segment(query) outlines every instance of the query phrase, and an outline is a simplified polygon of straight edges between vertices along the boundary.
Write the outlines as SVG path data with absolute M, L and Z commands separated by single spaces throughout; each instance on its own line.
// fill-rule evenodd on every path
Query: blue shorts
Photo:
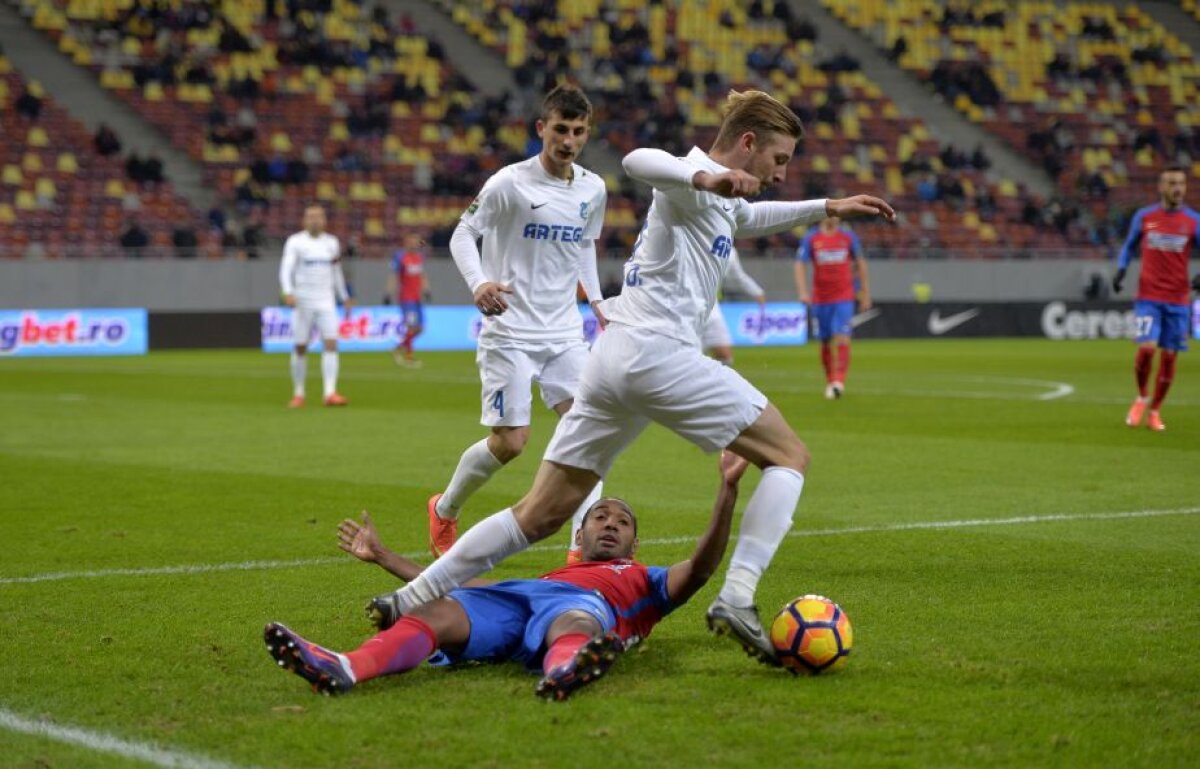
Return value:
M 402 302 L 400 305 L 402 311 L 402 315 L 406 327 L 420 326 L 424 326 L 423 304 L 420 302 Z
M 815 326 L 815 336 L 821 340 L 827 340 L 836 335 L 852 335 L 852 318 L 854 314 L 855 304 L 853 300 L 812 305 L 813 318 Z
M 1190 308 L 1185 304 L 1175 304 L 1146 300 L 1136 300 L 1134 306 L 1137 336 L 1135 340 L 1139 343 L 1153 342 L 1162 349 L 1178 351 L 1187 350 L 1190 318 Z
M 600 623 L 603 633 L 615 628 L 615 617 L 609 604 L 596 593 L 577 586 L 558 581 L 525 579 L 500 582 L 489 586 L 456 589 L 448 595 L 463 607 L 470 622 L 469 640 L 462 654 L 439 654 L 429 660 L 433 664 L 455 663 L 465 661 L 519 661 L 534 669 L 539 668 L 545 651 L 544 640 L 551 623 L 567 611 L 581 611 L 591 615 Z

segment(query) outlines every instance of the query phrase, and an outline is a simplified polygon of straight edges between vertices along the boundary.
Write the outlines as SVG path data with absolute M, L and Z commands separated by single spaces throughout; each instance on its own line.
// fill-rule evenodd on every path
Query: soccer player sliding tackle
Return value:
M 491 582 L 476 580 L 444 597 L 417 607 L 354 651 L 341 654 L 312 643 L 279 623 L 267 624 L 264 633 L 268 651 L 278 664 L 309 681 L 317 694 L 342 693 L 372 678 L 409 671 L 438 651 L 436 662 L 513 660 L 543 672 L 535 693 L 559 701 L 605 674 L 623 650 L 649 635 L 658 621 L 691 598 L 719 566 L 726 547 L 740 479 L 749 463 L 727 451 L 720 461 L 721 480 L 709 524 L 690 558 L 667 568 L 647 567 L 635 561 L 638 523 L 633 510 L 622 500 L 605 497 L 590 507 L 576 536 L 583 560 L 534 579 Z M 422 568 L 383 546 L 367 514 L 361 525 L 349 519 L 340 524 L 340 547 L 363 561 L 373 562 L 403 580 L 416 579 Z
M 449 243 L 453 258 L 485 319 L 478 339 L 477 362 L 482 383 L 482 424 L 490 428 L 488 437 L 466 448 L 445 490 L 429 499 L 430 551 L 438 558 L 456 541 L 458 513 L 469 498 L 501 468 L 521 454 L 530 434 L 533 381 L 539 384 L 543 402 L 561 416 L 570 409 L 588 353 L 576 300 L 576 287 L 581 281 L 594 308 L 601 298 L 594 242 L 600 235 L 607 201 L 604 180 L 574 162 L 588 140 L 593 107 L 581 91 L 571 86 L 560 86 L 546 95 L 536 127 L 544 146 L 537 156 L 501 169 L 491 177 L 462 217 Z M 576 527 L 589 503 L 600 496 L 599 488 L 575 510 Z M 482 255 L 476 244 L 482 238 Z
M 1174 378 L 1178 352 L 1186 350 L 1190 312 L 1189 306 L 1188 262 L 1192 247 L 1200 236 L 1200 214 L 1183 204 L 1186 188 L 1186 174 L 1181 167 L 1171 166 L 1161 172 L 1158 185 L 1160 203 L 1137 210 L 1131 222 L 1129 234 L 1118 258 L 1118 269 L 1112 280 L 1113 291 L 1119 294 L 1134 252 L 1140 248 L 1142 264 L 1134 310 L 1137 325 L 1135 371 L 1138 395 L 1128 411 L 1125 422 L 1129 427 L 1139 427 L 1146 417 L 1148 407 L 1148 427 L 1156 432 L 1166 430 L 1159 411 Z M 1158 374 L 1152 400 L 1148 394 L 1148 386 L 1156 347 L 1159 352 Z
M 339 361 L 337 347 L 339 319 L 335 303 L 340 299 L 348 315 L 352 305 L 340 262 L 340 247 L 338 239 L 325 231 L 326 215 L 323 207 L 315 205 L 305 209 L 303 220 L 304 229 L 290 236 L 285 242 L 279 275 L 283 299 L 287 306 L 294 308 L 293 321 L 294 348 L 290 363 L 293 385 L 293 396 L 288 406 L 295 409 L 304 405 L 307 368 L 306 352 L 314 324 L 319 330 L 322 340 L 321 364 L 325 406 L 345 406 L 349 402 L 337 392 Z
M 762 479 L 747 506 L 724 585 L 707 614 L 709 627 L 719 633 L 732 633 L 748 652 L 766 663 L 778 664 L 758 617 L 754 596 L 759 580 L 791 526 L 810 454 L 773 404 L 737 372 L 702 354 L 700 332 L 714 305 L 734 239 L 771 234 L 833 216 L 895 218 L 887 202 L 871 196 L 797 202 L 748 202 L 745 198 L 782 182 L 803 128 L 793 111 L 764 92 L 730 93 L 723 121 L 710 153 L 694 147 L 685 159 L 654 149 L 636 149 L 622 161 L 628 175 L 655 188 L 641 235 L 626 266 L 623 293 L 599 304 L 609 324 L 591 350 L 572 409 L 561 419 L 530 490 L 522 500 L 473 526 L 450 551 L 400 591 L 373 599 L 367 610 L 384 627 L 558 530 L 610 469 L 617 456 L 652 422 L 659 423 L 707 452 L 728 448 L 763 469 Z

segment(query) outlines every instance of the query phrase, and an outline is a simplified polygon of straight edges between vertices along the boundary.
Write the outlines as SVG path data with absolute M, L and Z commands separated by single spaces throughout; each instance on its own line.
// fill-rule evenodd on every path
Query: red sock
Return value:
M 833 361 L 832 349 L 828 340 L 823 340 L 821 348 L 821 359 L 825 371 L 827 382 L 835 381 L 833 375 L 834 366 Z
M 402 617 L 395 625 L 371 638 L 356 650 L 345 655 L 358 682 L 384 675 L 406 671 L 416 667 L 430 655 L 437 646 L 437 637 L 431 627 L 422 620 L 411 617 Z
M 1163 349 L 1160 353 L 1160 361 L 1154 396 L 1150 407 L 1152 411 L 1158 411 L 1170 388 L 1174 375 L 1177 355 L 1176 351 Z
M 847 375 L 850 364 L 850 343 L 838 343 L 837 349 L 836 381 L 844 383 Z
M 1140 397 L 1144 398 L 1147 397 L 1147 387 L 1151 372 L 1154 354 L 1154 348 L 1142 347 L 1138 346 L 1135 360 L 1135 375 Z
M 404 348 L 405 354 L 411 356 L 412 352 L 412 343 L 417 335 L 410 327 L 406 332 L 402 342 L 402 347 Z
M 550 646 L 544 657 L 543 664 L 543 670 L 547 675 L 553 670 L 571 662 L 580 649 L 591 639 L 591 635 L 580 633 L 569 633 L 558 637 Z

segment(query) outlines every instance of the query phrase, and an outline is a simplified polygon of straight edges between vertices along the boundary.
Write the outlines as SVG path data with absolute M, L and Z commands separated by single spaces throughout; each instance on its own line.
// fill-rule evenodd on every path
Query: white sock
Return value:
M 527 548 L 529 543 L 517 522 L 511 508 L 507 508 L 481 521 L 462 535 L 452 548 L 426 568 L 410 583 L 396 593 L 402 613 L 408 613 L 416 607 L 442 597 L 471 579 L 491 569 L 496 563 Z
M 603 481 L 599 481 L 574 514 L 572 521 L 568 546 L 568 550 L 574 550 L 578 548 L 576 536 L 582 525 L 583 519 L 588 509 L 600 499 L 602 495 Z
M 335 393 L 337 389 L 337 382 L 339 367 L 339 354 L 335 351 L 323 351 L 321 357 L 321 362 L 324 390 L 324 395 L 326 398 Z
M 766 469 L 743 514 L 739 535 L 719 598 L 734 606 L 743 607 L 753 605 L 756 588 L 760 578 L 792 524 L 792 519 L 804 485 L 804 475 L 790 468 L 774 466 Z
M 294 396 L 303 397 L 305 393 L 305 382 L 307 371 L 307 359 L 305 354 L 299 354 L 294 349 L 291 354 L 290 364 Z
M 489 480 L 504 465 L 489 451 L 486 438 L 467 448 L 462 455 L 452 477 L 436 507 L 437 515 L 444 519 L 456 519 L 461 508 L 471 496 Z

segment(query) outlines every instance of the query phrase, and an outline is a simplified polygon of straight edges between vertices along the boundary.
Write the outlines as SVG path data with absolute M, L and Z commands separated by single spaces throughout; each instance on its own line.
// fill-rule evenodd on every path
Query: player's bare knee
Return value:
M 546 635 L 547 644 L 551 643 L 560 636 L 570 634 L 585 634 L 591 636 L 599 635 L 604 630 L 598 620 L 586 611 L 572 610 L 559 615 L 551 624 Z
M 337 344 L 336 340 L 328 339 L 323 341 L 323 350 L 326 352 L 337 352 Z
M 519 457 L 529 439 L 529 428 L 525 427 L 518 428 L 495 428 L 488 440 L 488 449 L 499 462 L 506 464 Z

